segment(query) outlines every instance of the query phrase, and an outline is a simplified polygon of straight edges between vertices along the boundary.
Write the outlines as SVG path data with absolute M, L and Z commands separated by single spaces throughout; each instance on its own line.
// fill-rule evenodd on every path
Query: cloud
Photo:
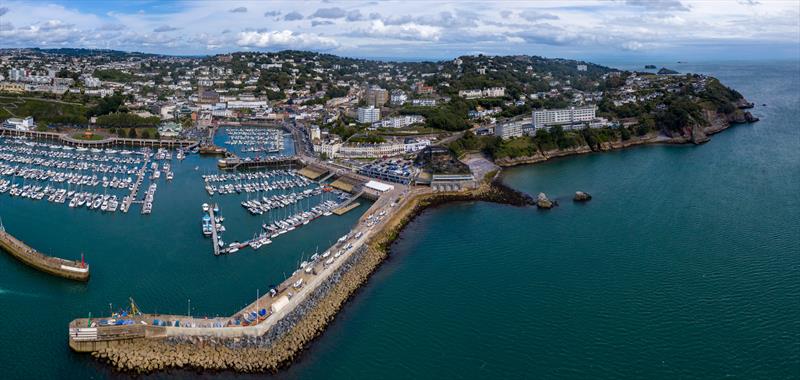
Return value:
M 626 5 L 640 7 L 648 11 L 689 11 L 689 7 L 683 4 L 678 0 L 626 0 Z
M 313 20 L 311 24 L 312 26 L 313 27 L 336 24 L 332 21 L 328 20 Z
M 162 25 L 153 29 L 153 32 L 160 33 L 165 32 L 169 32 L 179 30 L 180 28 L 167 25 Z
M 331 38 L 309 33 L 296 33 L 289 30 L 281 31 L 251 31 L 239 32 L 236 44 L 241 47 L 272 48 L 301 48 L 317 50 L 326 50 L 333 49 L 339 46 L 338 42 Z
M 336 7 L 330 8 L 321 8 L 314 12 L 309 18 L 318 18 L 335 19 L 344 18 L 347 14 L 346 10 Z
M 371 20 L 381 19 L 382 17 L 380 13 L 376 12 L 371 12 L 368 17 L 369 17 L 370 21 Z
M 294 11 L 293 11 L 289 13 L 288 13 L 284 16 L 284 20 L 287 21 L 303 20 L 304 16 L 298 12 Z
M 280 11 L 266 11 L 264 14 L 265 17 L 275 17 L 281 15 L 282 12 Z
M 356 9 L 347 13 L 346 17 L 347 21 L 359 21 L 364 19 L 364 18 L 360 11 Z
M 350 34 L 351 36 L 373 38 L 390 38 L 408 40 L 415 40 L 434 41 L 439 39 L 441 35 L 441 28 L 428 25 L 423 25 L 410 22 L 399 24 L 386 24 L 381 20 L 373 20 L 367 28 L 356 30 Z
M 243 7 L 237 7 L 229 10 L 230 13 L 245 13 L 249 10 L 247 9 L 249 8 L 241 6 Z
M 121 24 L 107 24 L 109 23 L 101 25 L 99 28 L 96 29 L 103 31 L 117 31 L 126 29 L 125 25 Z
M 2 16 L 9 12 L 9 8 L 7 7 L 0 7 L 0 16 Z
M 551 13 L 541 12 L 536 10 L 532 10 L 528 10 L 520 11 L 519 16 L 522 18 L 529 21 L 552 20 L 558 20 L 559 16 Z

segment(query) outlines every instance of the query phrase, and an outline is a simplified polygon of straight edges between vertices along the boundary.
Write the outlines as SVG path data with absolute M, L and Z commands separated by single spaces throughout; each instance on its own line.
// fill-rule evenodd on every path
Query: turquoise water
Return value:
M 202 377 L 355 378 L 798 378 L 800 359 L 800 148 L 797 112 L 800 107 L 800 65 L 793 63 L 683 65 L 680 69 L 713 74 L 760 105 L 753 110 L 762 122 L 732 127 L 702 146 L 654 146 L 557 160 L 539 165 L 514 168 L 505 174 L 506 183 L 529 193 L 545 192 L 560 200 L 561 206 L 548 212 L 483 203 L 451 204 L 424 213 L 402 233 L 387 262 L 293 367 L 275 376 L 263 375 L 207 374 Z M 192 157 L 178 165 L 174 184 L 159 185 L 153 216 L 107 215 L 0 196 L 0 213 L 8 229 L 45 252 L 74 257 L 82 249 L 92 262 L 94 275 L 87 286 L 38 274 L 6 256 L 0 256 L 0 316 L 3 323 L 0 368 L 10 378 L 117 376 L 88 356 L 71 354 L 66 344 L 66 324 L 74 317 L 100 312 L 133 296 L 145 311 L 185 313 L 189 297 L 195 314 L 230 314 L 297 265 L 298 258 L 346 231 L 360 213 L 314 222 L 258 251 L 216 258 L 199 232 L 200 204 L 208 198 L 192 170 L 211 170 L 214 160 Z M 229 229 L 246 237 L 259 225 L 232 199 L 222 205 Z M 575 190 L 589 191 L 596 198 L 587 204 L 573 204 L 570 199 Z M 195 372 L 178 371 L 150 376 L 156 378 L 197 376 Z
M 507 184 L 532 194 L 543 191 L 559 200 L 561 206 L 548 212 L 483 203 L 454 204 L 428 211 L 410 225 L 392 249 L 391 257 L 297 365 L 281 376 L 291 378 L 665 378 L 796 378 L 800 377 L 800 127 L 796 113 L 800 107 L 800 68 L 797 62 L 682 66 L 682 70 L 713 74 L 760 105 L 752 111 L 763 120 L 757 124 L 734 126 L 702 146 L 649 146 L 622 151 L 561 159 L 539 165 L 515 168 L 504 174 Z M 573 204 L 570 196 L 577 190 L 589 191 L 595 199 L 586 204 Z
M 3 337 L 0 346 L 0 371 L 14 378 L 85 378 L 91 376 L 105 377 L 111 374 L 107 367 L 93 361 L 90 356 L 73 354 L 67 346 L 67 325 L 74 318 L 109 314 L 109 302 L 114 310 L 125 306 L 129 297 L 133 297 L 144 312 L 187 314 L 190 302 L 193 315 L 231 315 L 279 282 L 296 269 L 303 257 L 308 258 L 317 248 L 324 249 L 349 229 L 369 206 L 366 202 L 358 209 L 343 216 L 323 217 L 303 227 L 274 239 L 273 243 L 256 251 L 247 248 L 231 256 L 213 256 L 210 240 L 201 235 L 201 204 L 210 201 L 219 202 L 222 215 L 226 215 L 224 241 L 247 240 L 260 230 L 265 216 L 251 216 L 239 203 L 248 197 L 244 194 L 208 197 L 200 175 L 216 171 L 216 158 L 191 155 L 183 161 L 172 160 L 175 179 L 170 182 L 159 180 L 152 215 L 139 215 L 140 206 L 134 205 L 129 214 L 105 214 L 85 209 L 72 209 L 64 205 L 0 195 L 0 215 L 8 231 L 42 252 L 66 258 L 79 258 L 82 251 L 91 265 L 92 275 L 88 285 L 52 277 L 29 268 L 6 254 L 0 254 L 0 332 Z M 288 155 L 293 147 L 290 140 L 286 147 Z

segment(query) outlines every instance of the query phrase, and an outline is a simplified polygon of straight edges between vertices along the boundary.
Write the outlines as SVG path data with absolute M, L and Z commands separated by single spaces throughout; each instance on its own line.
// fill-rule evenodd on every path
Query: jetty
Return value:
M 72 280 L 81 281 L 85 282 L 89 280 L 89 265 L 82 261 L 78 261 L 70 260 L 44 255 L 8 233 L 2 225 L 0 225 L 0 247 L 14 257 L 26 264 L 36 269 L 49 274 Z
M 220 252 L 220 248 L 218 243 L 219 241 L 219 237 L 217 231 L 217 224 L 215 220 L 214 208 L 219 206 L 215 205 L 210 206 L 208 211 L 210 219 L 212 226 L 212 239 L 213 251 L 215 256 L 219 256 Z
M 301 164 L 299 159 L 295 156 L 279 156 L 256 159 L 242 159 L 236 156 L 218 160 L 218 167 L 223 170 L 233 170 L 241 168 L 251 169 L 256 168 L 289 169 L 299 168 Z

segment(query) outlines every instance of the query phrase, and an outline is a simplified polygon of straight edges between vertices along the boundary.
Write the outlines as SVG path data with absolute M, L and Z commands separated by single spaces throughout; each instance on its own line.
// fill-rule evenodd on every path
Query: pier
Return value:
M 215 220 L 214 208 L 219 206 L 215 204 L 210 206 L 208 211 L 209 213 L 210 221 L 212 225 L 212 242 L 214 255 L 216 256 L 220 255 L 219 239 L 217 231 L 217 224 Z
M 300 160 L 295 156 L 290 156 L 286 157 L 271 157 L 259 159 L 243 159 L 236 157 L 225 158 L 218 161 L 218 167 L 223 170 L 233 170 L 241 168 L 245 168 L 249 169 L 256 168 L 287 169 L 293 169 L 299 167 L 301 164 Z
M 35 250 L 5 231 L 4 227 L 0 224 L 0 247 L 19 260 L 28 265 L 36 269 L 49 274 L 72 280 L 87 282 L 89 278 L 89 265 L 81 261 L 74 261 L 45 255 Z

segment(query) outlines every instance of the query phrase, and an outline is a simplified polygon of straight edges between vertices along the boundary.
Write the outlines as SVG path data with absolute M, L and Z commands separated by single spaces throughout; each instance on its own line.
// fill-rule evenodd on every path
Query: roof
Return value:
M 379 182 L 373 180 L 369 180 L 364 186 L 368 187 L 368 188 L 384 192 L 391 190 L 395 187 L 394 186 Z

